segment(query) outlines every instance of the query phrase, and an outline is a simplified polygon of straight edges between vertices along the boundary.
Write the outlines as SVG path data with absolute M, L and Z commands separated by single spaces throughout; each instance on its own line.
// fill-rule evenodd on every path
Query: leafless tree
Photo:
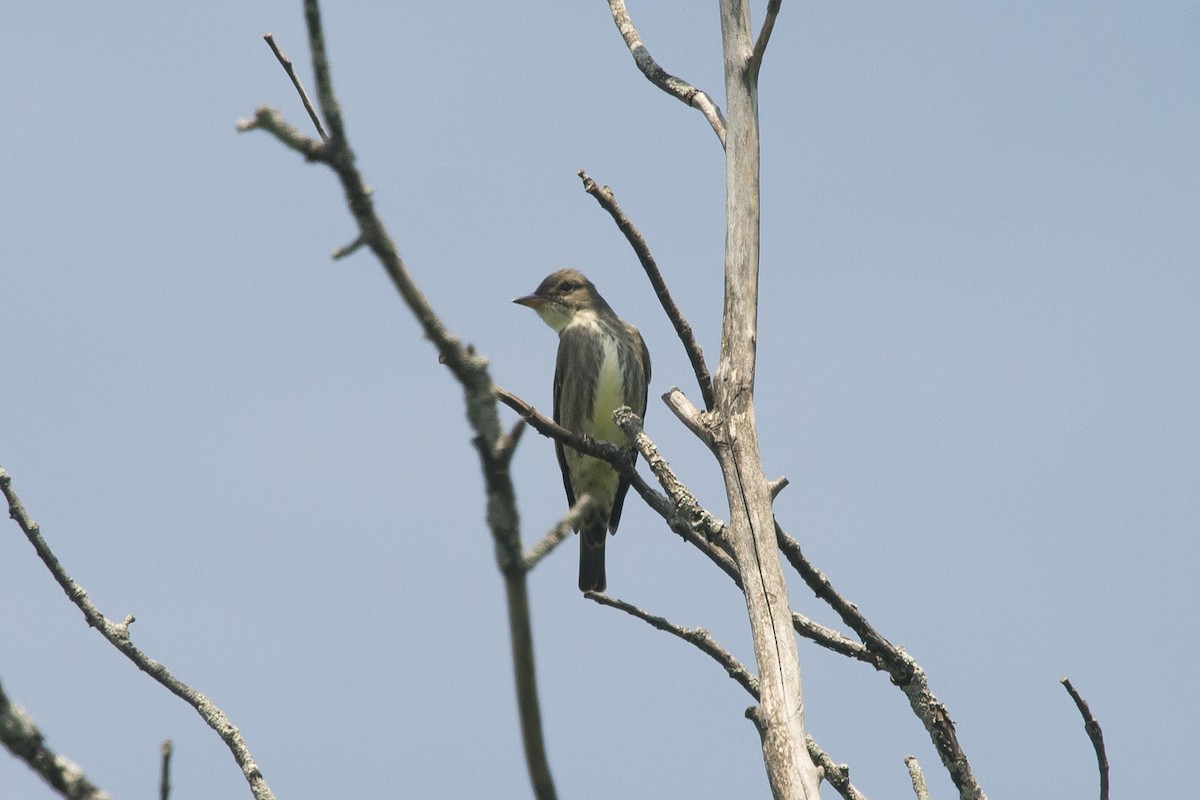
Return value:
M 760 458 L 754 406 L 759 260 L 759 131 L 757 84 L 782 1 L 771 0 L 756 34 L 747 0 L 720 0 L 725 111 L 705 92 L 666 71 L 648 52 L 622 0 L 608 0 L 612 17 L 638 69 L 661 90 L 699 111 L 722 145 L 726 163 L 726 222 L 723 326 L 717 368 L 712 374 L 688 323 L 679 310 L 645 241 L 610 191 L 580 171 L 583 188 L 611 215 L 642 264 L 693 366 L 702 408 L 675 387 L 662 397 L 667 407 L 712 452 L 725 483 L 730 519 L 722 523 L 682 484 L 627 407 L 613 415 L 659 483 L 656 489 L 638 474 L 626 450 L 567 431 L 491 380 L 486 360 L 449 331 L 422 293 L 378 215 L 348 140 L 327 54 L 317 0 L 304 3 L 315 81 L 315 107 L 291 64 L 269 33 L 265 38 L 302 97 L 318 135 L 310 138 L 265 105 L 238 128 L 265 131 L 309 160 L 325 164 L 337 174 L 358 229 L 351 242 L 333 253 L 337 259 L 366 246 L 374 255 L 460 385 L 487 493 L 487 517 L 506 590 L 514 672 L 527 764 L 534 793 L 543 800 L 556 796 L 541 727 L 526 578 L 542 557 L 567 536 L 583 510 L 584 499 L 531 548 L 523 546 L 516 514 L 516 490 L 508 466 L 526 426 L 617 467 L 666 525 L 701 551 L 743 591 L 753 641 L 756 669 L 745 667 L 703 629 L 687 629 L 616 597 L 589 592 L 594 601 L 625 612 L 688 642 L 716 661 L 756 700 L 747 713 L 760 735 L 765 769 L 775 798 L 816 800 L 823 779 L 843 798 L 862 797 L 849 781 L 847 767 L 837 764 L 807 732 L 795 634 L 884 673 L 907 696 L 963 800 L 985 799 L 958 741 L 953 723 L 915 660 L 880 634 L 807 558 L 773 513 L 772 502 L 787 480 L 768 480 Z M 257 799 L 274 797 L 248 748 L 224 713 L 132 644 L 129 617 L 117 624 L 102 615 L 55 557 L 12 487 L 12 478 L 0 468 L 0 484 L 13 517 L 85 619 L 140 668 L 191 705 L 228 745 Z M 106 797 L 69 763 L 41 747 L 41 732 L 0 692 L 0 721 L 21 733 L 4 741 L 69 797 Z M 789 608 L 785 564 L 837 613 L 852 635 L 817 624 Z M 1063 679 L 1086 721 L 1101 766 L 1102 796 L 1107 795 L 1107 766 L 1099 727 L 1074 688 Z M 917 797 L 928 797 L 920 767 L 912 757 L 907 762 Z M 169 794 L 169 742 L 163 748 L 162 796 Z M 507 428 L 501 423 L 500 403 L 519 413 L 515 424 Z

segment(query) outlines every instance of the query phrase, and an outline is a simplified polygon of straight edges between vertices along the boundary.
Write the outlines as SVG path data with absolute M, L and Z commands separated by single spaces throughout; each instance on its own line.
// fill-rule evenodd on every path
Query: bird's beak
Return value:
M 517 298 L 512 301 L 514 303 L 529 307 L 535 310 L 539 309 L 545 301 L 545 299 L 536 295 L 529 295 Z

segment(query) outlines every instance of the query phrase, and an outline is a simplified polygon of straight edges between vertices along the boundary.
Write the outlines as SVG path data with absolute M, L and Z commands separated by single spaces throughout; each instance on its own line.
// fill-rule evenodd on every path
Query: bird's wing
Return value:
M 558 356 L 554 366 L 554 421 L 570 431 L 583 433 L 583 415 L 590 412 L 590 403 L 574 397 L 564 397 L 564 392 L 593 392 L 592 382 L 578 372 L 582 360 L 578 355 L 585 349 L 599 346 L 585 331 L 569 325 L 558 335 Z M 563 487 L 566 492 L 566 504 L 575 505 L 575 489 L 571 487 L 571 474 L 566 463 L 566 448 L 557 438 L 554 442 L 554 455 L 558 456 L 558 468 L 563 471 Z M 575 354 L 575 360 L 567 354 Z
M 644 341 L 637 329 L 632 326 L 626 325 L 634 344 L 634 353 L 640 357 L 641 363 L 640 375 L 635 373 L 627 376 L 629 387 L 629 395 L 626 400 L 631 409 L 644 419 L 648 402 L 648 390 L 651 374 L 651 369 L 649 353 Z M 608 525 L 609 531 L 615 533 L 622 513 L 624 500 L 631 483 L 624 476 L 619 481 L 612 509 L 609 516 Z M 638 457 L 635 451 L 634 464 Z

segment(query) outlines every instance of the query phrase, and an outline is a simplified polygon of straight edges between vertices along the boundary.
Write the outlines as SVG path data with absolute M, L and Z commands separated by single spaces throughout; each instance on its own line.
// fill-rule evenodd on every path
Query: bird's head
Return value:
M 560 332 L 572 321 L 579 312 L 599 310 L 607 305 L 597 292 L 593 284 L 580 271 L 573 269 L 562 269 L 551 274 L 544 279 L 532 294 L 514 299 L 513 302 L 532 308 L 555 331 Z

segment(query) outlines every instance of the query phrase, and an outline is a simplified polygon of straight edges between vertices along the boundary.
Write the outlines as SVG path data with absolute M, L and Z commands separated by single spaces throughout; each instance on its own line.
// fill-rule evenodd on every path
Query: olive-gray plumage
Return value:
M 567 429 L 625 446 L 628 439 L 612 421 L 612 412 L 625 404 L 641 417 L 645 415 L 651 370 L 648 351 L 637 329 L 619 318 L 586 277 L 576 269 L 562 269 L 547 276 L 532 294 L 513 301 L 532 308 L 560 335 L 554 383 L 554 420 Z M 592 496 L 592 507 L 576 529 L 580 536 L 579 590 L 603 591 L 606 587 L 604 552 L 607 532 L 616 532 L 629 484 L 607 462 L 580 454 L 556 441 L 556 450 L 569 506 L 585 494 Z

